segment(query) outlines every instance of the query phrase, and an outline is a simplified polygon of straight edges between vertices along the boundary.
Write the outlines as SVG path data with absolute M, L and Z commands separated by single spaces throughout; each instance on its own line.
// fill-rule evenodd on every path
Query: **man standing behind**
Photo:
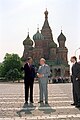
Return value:
M 46 64 L 45 63 L 45 59 L 43 58 L 40 59 L 40 65 L 42 66 L 39 67 L 37 75 L 39 79 L 39 83 L 40 95 L 40 101 L 37 103 L 43 103 L 43 94 L 45 98 L 45 104 L 48 104 L 48 91 L 47 86 L 48 82 L 48 78 L 50 75 L 50 67 Z
M 24 70 L 25 74 L 24 78 L 25 90 L 25 103 L 28 104 L 29 88 L 30 88 L 30 103 L 33 103 L 33 86 L 35 75 L 35 70 L 34 65 L 32 65 L 33 60 L 32 59 L 31 57 L 28 57 L 27 61 L 23 68 L 22 69 Z
M 77 58 L 74 56 L 72 57 L 71 58 L 71 62 L 73 63 L 72 70 L 72 76 L 73 90 L 73 97 L 74 103 L 70 105 L 75 105 L 76 107 L 80 107 L 80 63 L 77 62 Z

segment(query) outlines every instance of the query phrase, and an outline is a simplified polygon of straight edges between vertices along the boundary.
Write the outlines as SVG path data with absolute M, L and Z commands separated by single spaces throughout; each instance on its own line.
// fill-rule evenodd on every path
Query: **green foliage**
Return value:
M 4 60 L 0 67 L 1 75 L 0 76 L 5 77 L 6 80 L 14 80 L 19 79 L 22 75 L 21 69 L 22 65 L 22 62 L 20 57 L 16 54 L 9 54 L 7 53 L 4 58 Z
M 0 77 L 4 76 L 3 75 L 3 63 L 0 63 Z
M 7 80 L 13 80 L 13 81 L 18 79 L 19 77 L 20 79 L 20 71 L 19 73 L 18 69 L 14 68 L 13 70 L 11 69 L 6 73 L 5 78 Z

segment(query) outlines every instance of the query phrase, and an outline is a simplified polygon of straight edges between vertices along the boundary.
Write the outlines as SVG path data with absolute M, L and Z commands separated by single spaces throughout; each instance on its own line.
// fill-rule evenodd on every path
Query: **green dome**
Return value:
M 66 41 L 66 38 L 63 34 L 61 30 L 61 33 L 58 38 L 58 41 L 62 41 L 62 40 Z
M 40 33 L 39 34 L 39 29 L 36 34 L 33 36 L 33 40 L 44 40 L 44 36 Z
M 27 38 L 23 41 L 23 45 L 27 45 L 32 46 L 33 45 L 33 41 L 30 39 L 29 34 L 28 34 Z
M 49 44 L 49 48 L 56 48 L 57 46 L 57 45 L 54 41 Z

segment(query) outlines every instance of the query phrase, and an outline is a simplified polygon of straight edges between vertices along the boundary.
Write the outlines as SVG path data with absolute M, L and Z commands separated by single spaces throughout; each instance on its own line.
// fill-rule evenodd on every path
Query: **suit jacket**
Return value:
M 23 69 L 25 74 L 24 79 L 26 83 L 27 80 L 31 80 L 35 78 L 35 69 L 34 65 L 29 66 L 27 62 L 22 69 Z
M 73 78 L 77 78 L 80 79 L 80 63 L 76 62 L 72 67 L 72 74 Z
M 44 66 L 40 66 L 38 70 L 38 73 L 43 74 L 43 77 L 38 79 L 40 80 L 38 81 L 47 82 L 48 82 L 48 78 L 50 75 L 50 68 L 46 63 Z

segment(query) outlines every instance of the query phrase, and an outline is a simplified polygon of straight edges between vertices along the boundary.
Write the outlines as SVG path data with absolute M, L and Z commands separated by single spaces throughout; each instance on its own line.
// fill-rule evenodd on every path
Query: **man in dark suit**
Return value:
M 35 75 L 35 69 L 34 65 L 32 65 L 33 60 L 32 59 L 31 57 L 28 57 L 27 61 L 22 69 L 23 69 L 25 74 L 24 77 L 25 91 L 25 103 L 28 104 L 29 88 L 30 90 L 30 103 L 33 103 L 33 86 Z
M 71 76 L 72 80 L 71 80 L 73 84 L 73 97 L 74 103 L 70 105 L 75 105 L 76 107 L 80 107 L 80 63 L 77 62 L 77 58 L 74 56 L 72 57 L 71 58 L 71 62 L 73 63 L 72 70 L 72 78 Z

